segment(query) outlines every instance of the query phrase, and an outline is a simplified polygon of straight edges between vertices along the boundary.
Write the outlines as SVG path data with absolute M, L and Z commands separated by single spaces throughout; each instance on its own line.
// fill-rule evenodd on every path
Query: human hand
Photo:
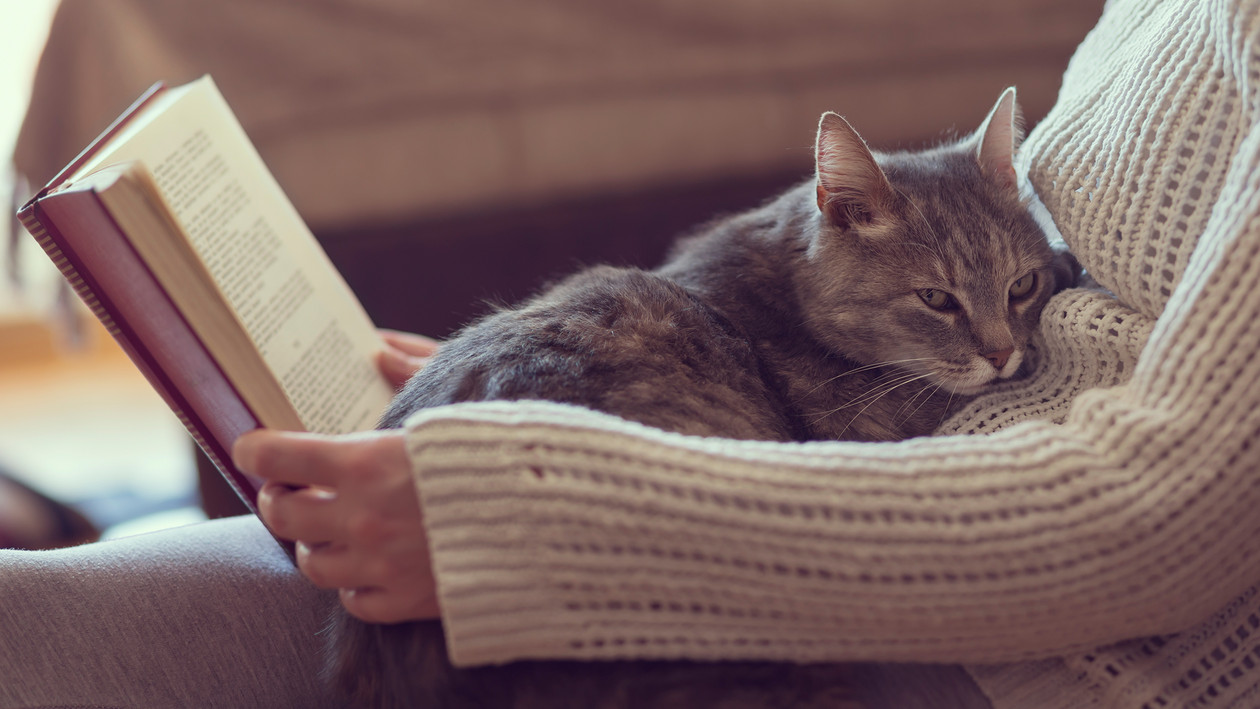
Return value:
M 385 329 L 378 329 L 385 346 L 379 354 L 377 361 L 378 367 L 394 389 L 401 388 L 414 373 L 422 368 L 438 349 L 439 343 L 431 338 L 415 334 Z
M 439 617 L 435 585 L 422 516 L 401 431 L 380 431 L 338 436 L 257 430 L 242 435 L 233 446 L 233 460 L 242 471 L 268 480 L 258 494 L 259 514 L 276 536 L 296 542 L 296 558 L 300 571 L 320 588 L 339 589 L 341 602 L 350 614 L 367 622 L 390 623 Z

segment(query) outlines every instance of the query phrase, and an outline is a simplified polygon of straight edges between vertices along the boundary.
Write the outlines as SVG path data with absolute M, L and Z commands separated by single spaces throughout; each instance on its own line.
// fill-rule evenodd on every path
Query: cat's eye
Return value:
M 925 304 L 934 309 L 943 311 L 955 309 L 957 306 L 956 302 L 951 295 L 943 291 L 936 289 L 920 289 L 918 294 Z
M 1029 294 L 1033 289 L 1036 283 L 1036 273 L 1029 273 L 1015 281 L 1011 286 L 1009 290 L 1010 297 L 1016 299 L 1021 298 Z

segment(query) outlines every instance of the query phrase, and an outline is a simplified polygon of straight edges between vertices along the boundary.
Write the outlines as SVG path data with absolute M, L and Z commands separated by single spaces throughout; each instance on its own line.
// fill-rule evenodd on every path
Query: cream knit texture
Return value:
M 408 439 L 430 537 L 452 657 L 464 666 L 529 658 L 665 658 L 969 662 L 997 707 L 1255 706 L 1260 682 L 1260 511 L 1260 72 L 1260 2 L 1113 0 L 1068 68 L 1058 104 L 1020 149 L 1028 180 L 1065 239 L 1101 287 L 1058 294 L 1044 311 L 1038 363 L 1030 377 L 988 393 L 947 422 L 937 436 L 885 444 L 840 442 L 776 444 L 681 437 L 572 407 L 545 403 L 480 403 L 423 411 L 410 419 Z

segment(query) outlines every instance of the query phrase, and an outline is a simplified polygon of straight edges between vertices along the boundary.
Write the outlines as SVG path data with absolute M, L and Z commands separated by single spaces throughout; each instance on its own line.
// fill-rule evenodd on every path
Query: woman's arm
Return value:
M 303 569 L 323 586 L 362 589 L 345 597 L 356 616 L 385 622 L 434 614 L 429 550 L 456 661 L 467 664 L 550 657 L 775 658 L 793 660 L 1008 660 L 1054 653 L 1183 628 L 1211 613 L 1258 578 L 1251 559 L 1260 549 L 1260 493 L 1253 481 L 1259 458 L 1260 302 L 1246 286 L 1260 282 L 1260 191 L 1243 186 L 1227 198 L 1251 201 L 1213 221 L 1128 385 L 1091 391 L 1079 397 L 1064 425 L 1028 423 L 993 435 L 915 440 L 890 444 L 769 444 L 679 437 L 580 409 L 551 404 L 486 403 L 423 411 L 410 421 L 406 460 L 398 433 L 334 439 L 262 432 L 244 437 L 236 452 L 241 467 L 277 481 L 260 500 L 264 517 L 282 535 L 307 540 L 298 550 Z M 305 527 L 289 521 L 321 510 L 342 522 Z M 407 484 L 412 467 L 423 499 L 423 519 Z

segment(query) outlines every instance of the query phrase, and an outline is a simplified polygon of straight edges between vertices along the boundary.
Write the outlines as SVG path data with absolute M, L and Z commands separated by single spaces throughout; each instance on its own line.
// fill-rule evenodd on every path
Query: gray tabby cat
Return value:
M 1056 290 L 1075 284 L 1079 267 L 1070 255 L 1053 251 L 1020 197 L 1012 161 L 1021 134 L 1014 89 L 1005 91 L 976 134 L 923 152 L 872 153 L 843 117 L 824 113 L 816 137 L 816 176 L 758 209 L 715 222 L 681 243 L 665 265 L 656 270 L 598 267 L 577 274 L 517 307 L 503 309 L 460 331 L 397 395 L 380 426 L 397 427 L 416 409 L 465 401 L 543 399 L 575 404 L 684 434 L 781 441 L 830 440 L 896 440 L 930 433 L 957 404 L 1018 372 L 1044 304 Z M 525 663 L 471 670 L 449 668 L 438 623 L 369 626 L 343 615 L 331 660 L 337 683 L 357 706 L 547 707 L 730 706 L 833 706 L 841 697 L 859 698 L 856 666 L 805 666 L 752 663 Z

